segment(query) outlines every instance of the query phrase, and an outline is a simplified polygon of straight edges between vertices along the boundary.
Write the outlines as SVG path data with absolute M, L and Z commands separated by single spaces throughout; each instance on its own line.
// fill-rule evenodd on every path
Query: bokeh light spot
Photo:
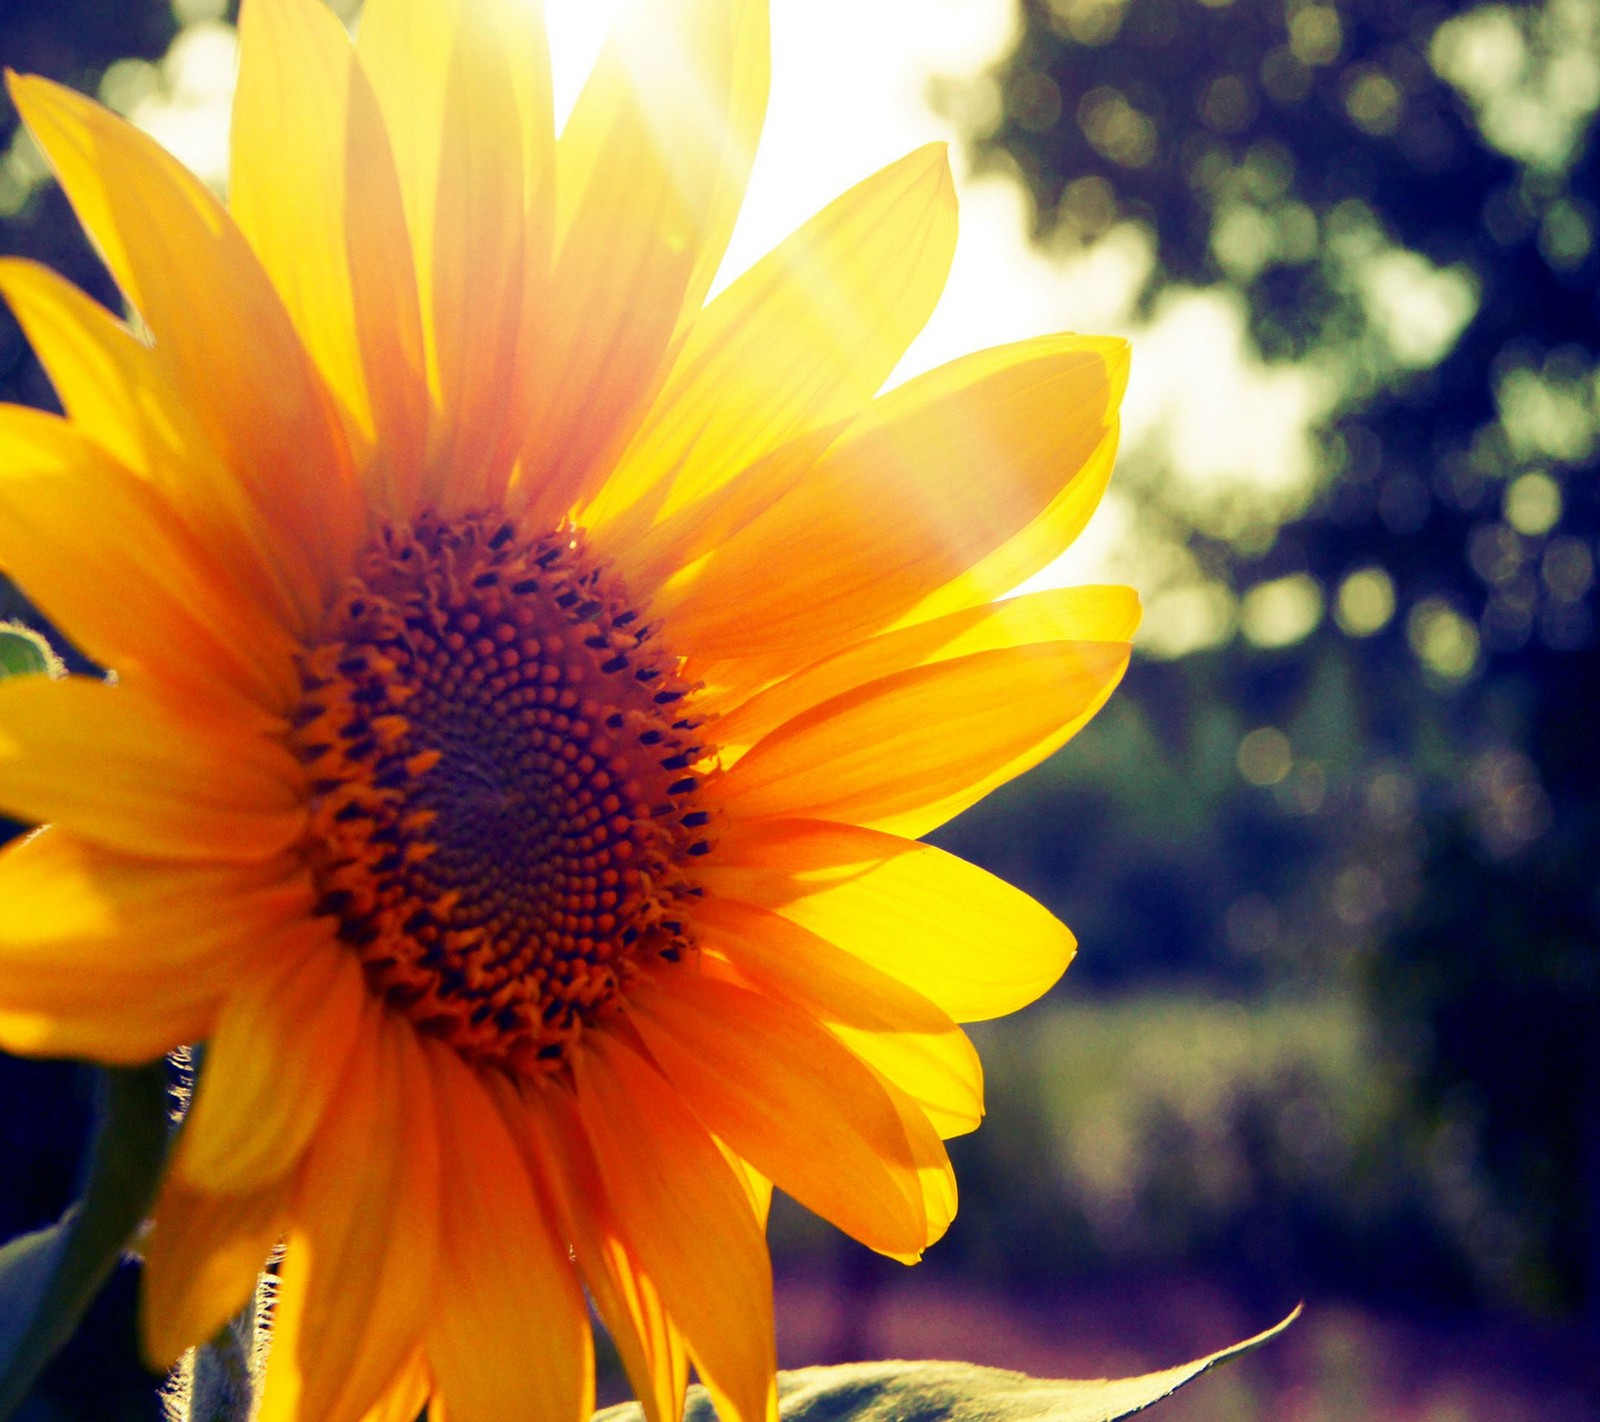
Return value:
M 1050 0 L 1051 24 L 1057 31 L 1078 44 L 1098 47 L 1109 43 L 1115 38 L 1122 26 L 1125 10 L 1124 0 Z
M 1586 208 L 1568 199 L 1561 199 L 1551 204 L 1544 214 L 1539 233 L 1539 246 L 1541 253 L 1553 269 L 1564 272 L 1577 270 L 1587 260 L 1594 246 L 1594 225 Z
M 1061 90 L 1048 74 L 1035 70 L 1028 70 L 1014 80 L 1010 88 L 1007 110 L 1017 123 L 1030 132 L 1045 133 L 1054 127 L 1061 117 L 1063 105 Z
M 1553 540 L 1545 552 L 1541 565 L 1541 577 L 1546 587 L 1554 597 L 1561 601 L 1576 602 L 1586 594 L 1593 583 L 1594 573 L 1594 559 L 1587 544 L 1579 538 L 1568 536 Z
M 1505 520 L 1518 532 L 1529 537 L 1539 537 L 1546 534 L 1560 521 L 1563 505 L 1561 488 L 1549 474 L 1541 471 L 1532 471 L 1519 476 L 1507 487 L 1503 504 Z
M 1156 126 L 1151 118 L 1132 105 L 1123 94 L 1111 87 L 1102 85 L 1090 90 L 1079 105 L 1077 118 L 1085 137 L 1102 155 L 1124 167 L 1139 169 L 1148 166 L 1155 156 L 1157 144 Z
M 1323 611 L 1322 591 L 1316 580 L 1305 574 L 1298 574 L 1257 585 L 1245 595 L 1241 603 L 1240 624 L 1245 637 L 1254 645 L 1265 648 L 1284 648 L 1304 640 L 1317 626 Z
M 1411 647 L 1427 671 L 1444 683 L 1462 683 L 1472 675 L 1477 666 L 1481 644 L 1477 628 L 1443 599 L 1429 598 L 1417 604 L 1408 616 L 1406 630 Z
M 1190 583 L 1168 588 L 1151 597 L 1141 629 L 1139 643 L 1142 650 L 1159 658 L 1174 659 L 1202 649 L 1219 645 L 1228 639 L 1235 624 L 1236 602 L 1230 590 L 1218 583 Z
M 1337 59 L 1343 44 L 1342 26 L 1338 12 L 1334 7 L 1322 5 L 1309 5 L 1296 12 L 1290 23 L 1290 47 L 1295 58 L 1307 66 L 1329 65 Z
M 1239 772 L 1251 784 L 1262 787 L 1276 786 L 1288 776 L 1293 764 L 1292 748 L 1287 736 L 1276 727 L 1264 726 L 1251 731 L 1240 742 L 1237 758 Z
M 1347 81 L 1344 104 L 1351 120 L 1364 131 L 1375 136 L 1390 136 L 1398 129 L 1403 105 L 1403 96 L 1397 84 L 1388 74 L 1377 68 L 1365 67 L 1353 70 Z
M 1199 106 L 1199 114 L 1207 126 L 1220 133 L 1231 134 L 1241 132 L 1249 126 L 1256 114 L 1256 101 L 1246 84 L 1238 75 L 1223 74 L 1212 81 L 1203 92 Z
M 1385 570 L 1374 565 L 1351 571 L 1340 584 L 1333 613 L 1337 624 L 1348 636 L 1363 637 L 1374 635 L 1388 624 L 1395 611 L 1396 599 L 1393 581 Z

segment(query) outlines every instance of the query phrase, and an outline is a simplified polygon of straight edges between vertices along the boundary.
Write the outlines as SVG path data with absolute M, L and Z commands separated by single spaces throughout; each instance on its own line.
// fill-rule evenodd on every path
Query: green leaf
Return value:
M 13 676 L 43 674 L 55 676 L 61 674 L 61 664 L 43 637 L 22 623 L 0 622 L 0 680 Z
M 1299 1308 L 1266 1332 L 1193 1362 L 1136 1378 L 1086 1381 L 1034 1379 L 1018 1373 L 947 1362 L 875 1362 L 803 1369 L 779 1374 L 780 1413 L 785 1422 L 971 1422 L 1115 1422 L 1155 1404 L 1212 1367 L 1264 1343 L 1287 1328 L 1301 1312 Z M 702 1387 L 690 1390 L 684 1422 L 711 1422 L 716 1416 Z M 598 1412 L 594 1422 L 634 1422 L 643 1415 L 635 1402 Z
M 44 1367 L 70 1336 L 151 1207 L 162 1172 L 168 1136 L 168 1084 L 165 1064 L 159 1061 L 142 1067 L 107 1070 L 106 1111 L 95 1143 L 83 1195 L 58 1224 L 11 1241 L 0 1252 L 0 1420 L 12 1414 Z

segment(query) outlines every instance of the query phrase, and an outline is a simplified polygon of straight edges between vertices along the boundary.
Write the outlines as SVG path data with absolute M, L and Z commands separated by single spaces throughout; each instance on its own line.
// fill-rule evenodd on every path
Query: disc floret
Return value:
M 371 540 L 326 620 L 326 635 L 302 657 L 303 700 L 292 735 L 312 778 L 312 808 L 305 852 L 318 893 L 318 912 L 336 920 L 338 936 L 359 953 L 371 989 L 422 1031 L 445 1040 L 466 1058 L 526 1076 L 558 1070 L 581 1030 L 615 1011 L 640 972 L 694 950 L 683 909 L 697 893 L 691 867 L 711 846 L 699 786 L 712 754 L 690 709 L 693 689 L 616 580 L 590 555 L 577 529 L 531 539 L 487 513 L 448 520 L 427 513 L 410 526 L 386 526 Z

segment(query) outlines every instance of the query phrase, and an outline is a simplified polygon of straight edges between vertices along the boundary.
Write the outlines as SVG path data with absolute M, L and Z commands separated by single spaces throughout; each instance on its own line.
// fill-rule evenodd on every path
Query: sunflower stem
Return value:
M 257 1329 L 256 1299 L 253 1295 L 243 1310 L 220 1329 L 210 1342 L 196 1349 L 194 1357 L 188 1422 L 249 1422 L 254 1405 L 254 1377 L 252 1365 Z

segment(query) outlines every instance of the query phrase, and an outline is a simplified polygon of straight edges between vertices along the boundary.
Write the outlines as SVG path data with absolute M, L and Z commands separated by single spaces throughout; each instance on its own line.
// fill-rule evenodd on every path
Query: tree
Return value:
M 1324 372 L 1336 391 L 1321 431 L 1321 482 L 1310 508 L 1267 533 L 1186 526 L 1159 462 L 1128 469 L 1147 512 L 1183 527 L 1201 563 L 1242 598 L 1292 578 L 1335 610 L 1290 655 L 1233 642 L 1165 668 L 1135 667 L 1127 692 L 1148 725 L 1179 723 L 1170 744 L 1193 738 L 1217 697 L 1239 709 L 1241 727 L 1314 714 L 1331 680 L 1348 688 L 1353 747 L 1320 768 L 1334 776 L 1312 853 L 1294 852 L 1328 878 L 1287 890 L 1236 851 L 1206 882 L 1218 907 L 1254 894 L 1281 918 L 1344 889 L 1373 937 L 1350 966 L 1393 1053 L 1415 1072 L 1433 1140 L 1462 1140 L 1488 1185 L 1457 1234 L 1462 1266 L 1486 1295 L 1569 1306 L 1600 1299 L 1592 1200 L 1600 1196 L 1593 1023 L 1600 1003 L 1600 913 L 1593 846 L 1600 841 L 1600 757 L 1589 698 L 1597 675 L 1593 584 L 1600 523 L 1596 219 L 1600 209 L 1600 165 L 1591 142 L 1600 94 L 1600 16 L 1581 0 L 1467 9 L 1384 0 L 1027 0 L 1021 41 L 996 72 L 1002 116 L 978 151 L 1022 172 L 1043 241 L 1091 244 L 1120 222 L 1142 226 L 1157 255 L 1140 307 L 1148 315 L 1171 290 L 1193 286 L 1242 298 L 1255 345 L 1266 360 Z M 1296 690 L 1257 721 L 1248 704 L 1275 678 Z M 1326 964 L 1349 939 L 1330 919 L 1321 936 Z

